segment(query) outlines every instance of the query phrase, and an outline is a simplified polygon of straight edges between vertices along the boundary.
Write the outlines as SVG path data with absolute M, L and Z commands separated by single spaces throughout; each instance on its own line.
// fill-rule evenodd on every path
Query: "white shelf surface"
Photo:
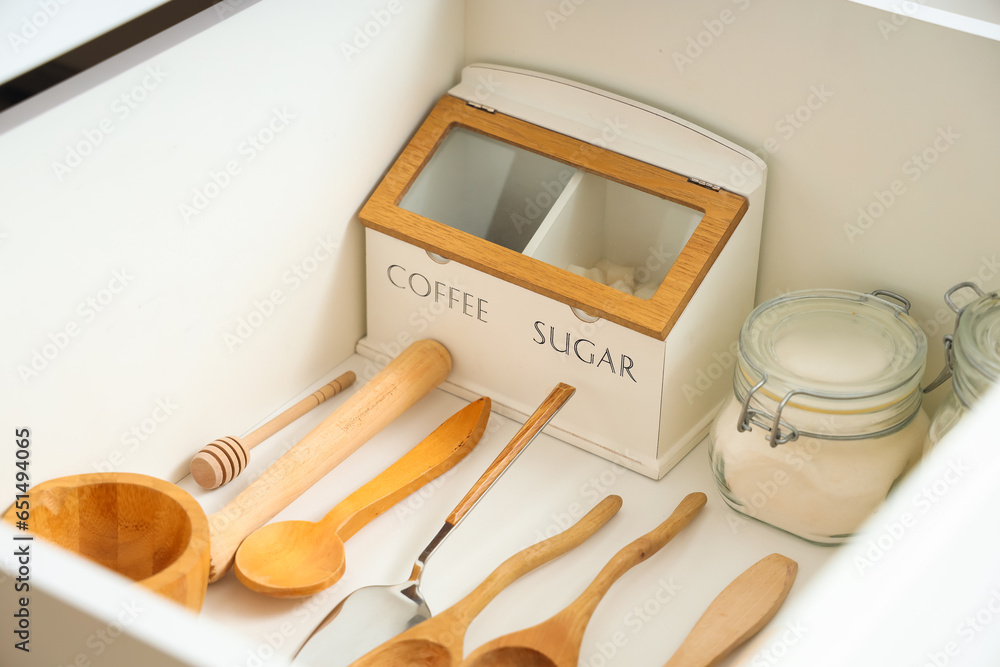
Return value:
M 516 582 L 491 603 L 472 624 L 466 637 L 466 652 L 496 636 L 543 621 L 572 601 L 618 549 L 663 521 L 688 492 L 704 491 L 709 505 L 668 546 L 623 576 L 596 610 L 583 641 L 580 665 L 639 667 L 664 664 L 717 593 L 746 568 L 769 553 L 779 552 L 799 562 L 799 575 L 781 612 L 749 645 L 721 663 L 721 667 L 756 665 L 918 664 L 927 655 L 951 657 L 950 665 L 992 665 L 1000 651 L 1000 629 L 993 623 L 1000 586 L 995 566 L 1000 544 L 988 521 L 998 500 L 995 413 L 1000 404 L 999 388 L 909 476 L 853 543 L 837 548 L 816 546 L 736 514 L 725 506 L 712 482 L 704 441 L 659 482 L 635 474 L 542 433 L 430 560 L 421 586 L 433 611 L 440 612 L 466 594 L 507 557 L 586 512 L 608 493 L 619 494 L 625 502 L 619 513 L 587 543 Z M 104 667 L 133 664 L 282 667 L 308 634 L 347 593 L 363 585 L 403 581 L 419 553 L 453 507 L 518 429 L 518 423 L 493 413 L 486 436 L 457 467 L 372 522 L 347 543 L 347 574 L 333 588 L 303 600 L 275 600 L 250 592 L 231 574 L 209 587 L 201 616 L 192 615 L 97 565 L 37 541 L 32 562 L 33 653 L 28 658 L 0 645 L 0 664 L 67 665 L 80 656 Z M 441 390 L 434 390 L 275 518 L 315 520 L 405 452 L 467 402 Z M 248 471 L 229 486 L 208 493 L 186 478 L 180 484 L 196 496 L 208 514 L 219 509 L 378 370 L 356 354 L 317 382 L 317 387 L 348 369 L 358 372 L 359 382 L 254 450 Z M 112 645 L 97 641 L 95 631 L 125 626 Z M 11 554 L 0 557 L 6 587 L 17 567 Z M 534 386 L 526 378 L 524 391 L 541 401 L 551 388 Z M 916 515 L 902 535 L 892 530 L 907 512 Z M 135 607 L 142 612 L 118 626 L 124 609 Z M 0 540 L 9 544 L 16 531 L 3 523 Z M 943 502 L 923 507 L 928 488 Z M 1 596 L 0 609 L 8 618 L 12 596 Z
M 529 447 L 429 561 L 421 587 L 433 612 L 440 612 L 465 595 L 507 557 L 585 513 L 607 494 L 619 494 L 625 503 L 619 513 L 587 543 L 519 580 L 494 600 L 472 624 L 466 637 L 467 652 L 496 636 L 545 620 L 572 601 L 618 549 L 661 523 L 688 492 L 704 491 L 709 502 L 700 515 L 660 552 L 628 573 L 613 587 L 594 615 L 583 642 L 581 665 L 659 665 L 666 661 L 711 600 L 738 574 L 764 556 L 777 551 L 796 560 L 801 568 L 789 601 L 803 595 L 809 581 L 837 549 L 815 546 L 759 523 L 744 519 L 726 507 L 713 483 L 704 442 L 661 481 L 653 481 L 543 434 Z M 243 587 L 232 573 L 209 588 L 201 619 L 234 629 L 267 657 L 276 643 L 275 656 L 290 656 L 310 631 L 346 594 L 363 585 L 405 581 L 417 555 L 440 527 L 447 515 L 521 425 L 494 413 L 484 439 L 455 469 L 363 528 L 347 545 L 347 569 L 343 580 L 327 591 L 302 600 L 276 600 L 259 595 Z M 436 389 L 275 518 L 317 520 L 339 501 L 397 458 L 467 402 Z M 229 486 L 209 492 L 200 489 L 188 478 L 180 482 L 210 513 L 222 507 L 288 447 L 331 412 L 375 370 L 370 362 L 356 355 L 324 377 L 320 384 L 348 369 L 358 372 L 359 383 L 254 450 L 249 469 Z M 552 387 L 534 386 L 526 377 L 524 393 L 539 403 Z
M 901 18 L 895 20 L 896 25 L 905 20 L 911 18 L 1000 41 L 1000 5 L 994 0 L 919 0 L 851 0 L 856 3 L 869 6 L 889 12 Z

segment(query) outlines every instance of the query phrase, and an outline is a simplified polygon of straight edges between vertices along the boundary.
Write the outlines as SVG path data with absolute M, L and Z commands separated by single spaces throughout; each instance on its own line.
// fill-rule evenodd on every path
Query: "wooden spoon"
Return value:
M 231 569 L 237 548 L 248 535 L 265 524 L 289 504 L 401 414 L 442 382 L 452 370 L 451 356 L 443 345 L 429 338 L 412 343 L 302 439 L 262 473 L 258 478 L 221 509 L 209 516 L 210 542 L 209 584 L 219 580 Z
M 740 645 L 752 637 L 772 619 L 786 598 L 797 574 L 797 562 L 779 554 L 771 554 L 750 567 L 729 584 L 712 602 L 677 650 L 664 667 L 713 667 Z
M 463 655 L 464 635 L 469 625 L 491 600 L 512 583 L 529 572 L 583 543 L 617 513 L 623 503 L 620 497 L 613 495 L 606 498 L 568 530 L 525 549 L 506 560 L 476 588 L 464 598 L 445 611 L 413 627 L 370 652 L 352 664 L 352 667 L 375 667 L 382 665 L 425 667 L 449 667 L 460 662 Z
M 483 433 L 490 414 L 490 398 L 480 398 L 456 413 L 394 464 L 338 504 L 319 521 L 285 521 L 269 524 L 255 531 L 244 540 L 236 553 L 235 568 L 238 579 L 252 590 L 275 597 L 296 597 L 310 595 L 331 586 L 340 579 L 346 567 L 344 542 L 387 509 L 451 468 L 473 449 Z
M 293 663 L 309 665 L 321 664 L 327 667 L 343 667 L 386 641 L 432 616 L 420 586 L 423 574 L 428 560 L 451 532 L 455 530 L 483 496 L 545 427 L 575 392 L 575 387 L 560 382 L 542 402 L 483 473 L 446 519 L 442 527 L 418 556 L 406 581 L 390 585 L 372 585 L 359 588 L 347 596 L 322 620 L 293 657 Z
M 585 629 L 598 604 L 614 582 L 630 569 L 656 553 L 695 517 L 708 500 L 701 492 L 687 495 L 671 515 L 655 529 L 626 546 L 613 557 L 578 598 L 558 614 L 535 626 L 496 638 L 474 651 L 461 665 L 465 667 L 574 667 L 578 665 L 580 647 Z

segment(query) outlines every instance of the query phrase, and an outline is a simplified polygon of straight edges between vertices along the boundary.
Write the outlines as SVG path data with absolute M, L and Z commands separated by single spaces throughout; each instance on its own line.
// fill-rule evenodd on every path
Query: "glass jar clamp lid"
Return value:
M 974 282 L 962 282 L 947 290 L 944 297 L 946 303 L 956 314 L 955 333 L 944 336 L 945 358 L 945 367 L 940 375 L 926 390 L 930 391 L 952 377 L 952 389 L 934 416 L 929 435 L 929 444 L 936 444 L 982 396 L 1000 377 L 1000 292 L 984 293 Z M 975 292 L 977 298 L 960 308 L 952 297 L 961 289 L 969 289 Z
M 924 370 L 927 346 L 923 332 L 908 312 L 910 305 L 903 297 L 881 289 L 868 294 L 837 290 L 813 290 L 787 294 L 757 307 L 746 321 L 739 337 L 740 355 L 734 378 L 734 389 L 742 407 L 737 429 L 745 432 L 756 426 L 768 432 L 765 437 L 772 447 L 797 439 L 801 435 L 831 439 L 875 438 L 903 428 L 921 406 L 919 383 Z
M 927 343 L 904 298 L 882 290 L 867 294 L 838 290 L 797 291 L 761 304 L 747 317 L 739 336 L 739 354 L 733 378 L 733 397 L 720 411 L 711 430 L 709 449 L 714 478 L 727 505 L 739 512 L 816 543 L 833 544 L 845 541 L 877 509 L 897 480 L 919 459 L 927 430 L 920 385 L 925 367 Z

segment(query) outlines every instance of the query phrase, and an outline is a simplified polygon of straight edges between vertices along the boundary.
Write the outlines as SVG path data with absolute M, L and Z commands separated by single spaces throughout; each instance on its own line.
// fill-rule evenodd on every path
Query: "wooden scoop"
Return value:
M 40 496 L 30 499 L 33 510 L 43 505 L 63 518 L 49 521 L 51 540 L 136 579 L 154 590 L 179 600 L 193 610 L 200 610 L 208 584 L 220 579 L 228 570 L 243 539 L 275 515 L 398 416 L 444 380 L 451 370 L 451 357 L 442 344 L 426 339 L 413 343 L 221 510 L 207 517 L 199 504 L 185 492 L 179 493 L 189 501 L 167 498 L 162 481 L 143 475 L 105 474 L 76 476 L 59 480 L 56 488 L 44 489 L 38 484 Z M 184 557 L 182 545 L 190 543 L 196 558 Z M 80 506 L 79 494 L 88 495 L 86 506 Z M 202 532 L 208 528 L 208 553 Z
M 252 590 L 275 597 L 296 597 L 310 595 L 331 586 L 342 577 L 346 564 L 344 543 L 370 521 L 456 464 L 474 448 L 485 430 L 490 413 L 490 398 L 480 398 L 456 413 L 394 464 L 338 504 L 318 522 L 292 520 L 268 524 L 247 537 L 237 551 L 234 568 L 240 581 Z
M 613 557 L 578 598 L 562 611 L 541 624 L 496 638 L 474 651 L 461 665 L 465 667 L 574 667 L 578 665 L 580 647 L 585 629 L 598 604 L 613 584 L 627 571 L 656 553 L 695 517 L 708 500 L 701 492 L 687 495 L 671 515 L 655 529 L 626 546 Z
M 475 589 L 458 603 L 390 640 L 353 663 L 351 667 L 376 667 L 382 665 L 425 667 L 449 667 L 460 662 L 463 655 L 464 635 L 469 625 L 491 600 L 512 583 L 525 574 L 569 551 L 585 541 L 615 515 L 622 505 L 621 497 L 612 495 L 606 498 L 568 530 L 525 549 L 506 560 Z
M 414 625 L 431 617 L 431 612 L 422 594 L 420 583 L 428 560 L 451 532 L 456 529 L 483 496 L 544 428 L 575 392 L 575 387 L 560 382 L 531 415 L 449 515 L 441 528 L 419 555 L 406 581 L 391 585 L 378 585 L 362 587 L 344 598 L 320 623 L 294 656 L 295 663 L 311 665 L 320 664 L 330 667 L 344 666 Z
M 786 598 L 797 574 L 797 562 L 779 554 L 771 554 L 750 567 L 729 584 L 712 602 L 665 667 L 712 667 L 753 636 L 772 619 Z

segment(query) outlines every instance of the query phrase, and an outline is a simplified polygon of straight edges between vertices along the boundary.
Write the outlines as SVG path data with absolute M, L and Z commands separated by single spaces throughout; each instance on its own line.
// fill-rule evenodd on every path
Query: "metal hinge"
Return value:
M 689 177 L 688 181 L 695 184 L 717 192 L 721 190 L 721 186 L 716 185 L 712 183 L 699 179 L 693 177 Z
M 491 114 L 495 113 L 496 109 L 476 102 L 468 101 L 467 105 L 474 108 Z

